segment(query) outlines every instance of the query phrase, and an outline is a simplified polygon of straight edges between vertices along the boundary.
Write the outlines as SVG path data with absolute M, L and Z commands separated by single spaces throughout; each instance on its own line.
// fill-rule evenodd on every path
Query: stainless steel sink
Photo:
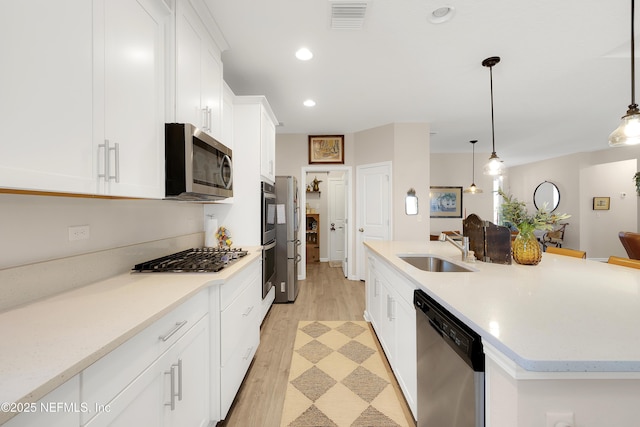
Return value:
M 417 256 L 405 255 L 398 256 L 404 261 L 423 271 L 436 272 L 472 272 L 472 270 L 438 257 L 433 256 L 415 255 Z

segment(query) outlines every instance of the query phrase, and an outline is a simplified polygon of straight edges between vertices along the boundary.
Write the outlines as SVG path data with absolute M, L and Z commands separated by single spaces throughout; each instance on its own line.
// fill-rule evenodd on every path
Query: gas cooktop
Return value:
M 140 272 L 172 272 L 176 273 L 183 272 L 217 272 L 239 258 L 246 256 L 248 252 L 240 248 L 226 249 L 205 247 L 203 248 L 193 248 L 138 264 L 134 266 L 133 271 Z

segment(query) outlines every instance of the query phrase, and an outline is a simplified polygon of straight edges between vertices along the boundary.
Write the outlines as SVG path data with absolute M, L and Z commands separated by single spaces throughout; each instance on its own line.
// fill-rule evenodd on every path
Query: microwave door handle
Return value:
M 225 154 L 221 163 L 219 172 L 221 177 L 221 180 L 225 187 L 227 189 L 231 188 L 232 183 L 233 179 L 233 168 L 232 164 L 231 159 L 228 155 Z M 230 171 L 229 177 L 229 181 L 225 183 L 224 177 L 225 179 L 223 171 L 225 166 L 225 162 L 228 166 Z

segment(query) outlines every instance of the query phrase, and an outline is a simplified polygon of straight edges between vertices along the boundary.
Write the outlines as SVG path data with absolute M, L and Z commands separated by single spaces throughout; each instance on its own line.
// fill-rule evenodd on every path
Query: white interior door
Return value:
M 329 212 L 329 257 L 330 263 L 335 262 L 340 262 L 345 277 L 347 276 L 346 259 L 346 236 L 345 232 L 346 218 L 346 186 L 343 177 L 330 177 L 328 181 L 329 189 L 329 204 L 328 208 Z
M 391 236 L 391 218 L 390 214 L 391 186 L 391 162 L 385 162 L 376 164 L 362 165 L 357 168 L 357 196 L 356 207 L 358 219 L 356 237 L 357 275 L 361 281 L 365 279 L 364 256 L 363 242 L 367 240 L 388 240 Z

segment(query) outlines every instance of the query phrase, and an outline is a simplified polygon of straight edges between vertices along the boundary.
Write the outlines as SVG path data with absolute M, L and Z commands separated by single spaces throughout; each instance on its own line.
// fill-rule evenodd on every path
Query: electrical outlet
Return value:
M 84 240 L 89 239 L 90 235 L 90 229 L 89 225 L 84 225 L 80 226 L 72 226 L 68 227 L 68 240 L 73 241 Z
M 546 412 L 546 427 L 574 427 L 574 414 L 571 412 Z

